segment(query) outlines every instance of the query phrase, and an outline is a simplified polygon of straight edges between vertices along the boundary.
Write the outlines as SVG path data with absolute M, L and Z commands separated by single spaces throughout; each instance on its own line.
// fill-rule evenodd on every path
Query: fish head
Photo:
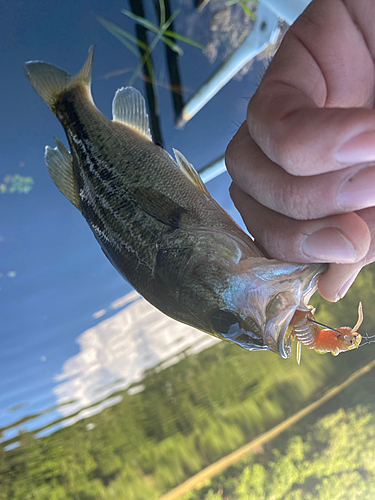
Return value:
M 297 309 L 309 312 L 308 301 L 316 289 L 318 276 L 326 269 L 325 265 L 309 264 L 296 264 L 267 259 L 257 250 L 258 254 L 249 256 L 249 248 L 231 238 L 231 243 L 221 244 L 216 239 L 210 247 L 194 253 L 183 273 L 184 277 L 180 297 L 192 318 L 191 324 L 221 339 L 235 343 L 248 350 L 270 350 L 280 354 L 284 358 L 290 357 L 292 338 L 289 325 Z
M 290 326 L 297 310 L 306 318 L 310 315 L 309 299 L 317 288 L 318 276 L 325 270 L 325 266 L 288 263 L 264 258 L 254 259 L 242 261 L 238 267 L 237 272 L 230 280 L 230 285 L 225 291 L 223 295 L 227 305 L 227 310 L 236 311 L 236 315 L 240 318 L 238 335 L 232 333 L 231 340 L 248 349 L 254 349 L 258 347 L 250 345 L 256 335 L 257 341 L 262 340 L 261 349 L 266 349 L 278 353 L 284 358 L 289 358 L 291 354 L 291 343 L 293 338 L 290 334 L 292 330 Z M 306 323 L 310 326 L 306 319 Z

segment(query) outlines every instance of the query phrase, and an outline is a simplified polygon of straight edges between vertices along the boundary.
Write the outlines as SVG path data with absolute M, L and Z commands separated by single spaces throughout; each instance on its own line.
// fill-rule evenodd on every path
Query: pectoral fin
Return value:
M 207 195 L 210 196 L 210 195 L 198 172 L 197 172 L 192 164 L 185 158 L 183 154 L 176 149 L 172 148 L 175 155 L 176 161 L 181 170 L 189 179 L 194 184 L 203 192 Z
M 152 141 L 152 138 L 149 127 L 149 118 L 146 110 L 146 106 L 144 98 L 138 90 L 132 87 L 124 87 L 117 90 L 112 105 L 113 120 L 118 121 L 134 129 Z
M 55 138 L 57 148 L 51 148 L 50 146 L 46 146 L 45 153 L 45 162 L 49 173 L 53 181 L 59 190 L 82 212 L 79 196 L 76 189 L 74 181 L 72 165 L 72 158 L 70 153 L 64 145 L 59 140 Z
M 155 190 L 147 188 L 133 188 L 127 192 L 133 202 L 137 204 L 139 208 L 157 220 L 174 229 L 178 229 L 180 224 L 180 217 L 187 211 L 171 199 Z

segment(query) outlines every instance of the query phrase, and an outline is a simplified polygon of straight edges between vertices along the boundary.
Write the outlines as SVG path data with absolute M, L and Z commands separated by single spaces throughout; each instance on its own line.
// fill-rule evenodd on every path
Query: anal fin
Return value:
M 45 151 L 45 162 L 49 173 L 53 181 L 62 194 L 64 194 L 69 200 L 74 205 L 82 212 L 79 196 L 75 187 L 72 164 L 72 156 L 62 142 L 55 138 L 55 140 L 57 147 L 53 148 L 46 146 Z

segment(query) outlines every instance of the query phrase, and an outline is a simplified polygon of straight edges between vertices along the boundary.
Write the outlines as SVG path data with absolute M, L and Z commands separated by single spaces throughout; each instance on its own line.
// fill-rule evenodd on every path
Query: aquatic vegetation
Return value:
M 259 0 L 254 0 L 250 1 L 246 0 L 229 0 L 226 2 L 226 6 L 229 6 L 240 3 L 244 11 L 251 19 L 255 20 L 256 16 L 249 6 L 249 3 L 259 3 Z
M 128 81 L 128 85 L 132 85 L 138 76 L 146 82 L 146 94 L 151 120 L 150 124 L 154 139 L 158 143 L 163 144 L 163 140 L 159 120 L 157 86 L 166 86 L 165 82 L 159 83 L 162 78 L 156 79 L 152 58 L 152 53 L 160 40 L 165 44 L 170 83 L 169 87 L 172 91 L 176 117 L 182 108 L 182 91 L 177 64 L 177 57 L 183 54 L 183 49 L 174 41 L 178 40 L 203 50 L 203 47 L 199 43 L 172 30 L 172 22 L 181 11 L 178 10 L 170 14 L 169 5 L 163 0 L 159 0 L 158 8 L 159 26 L 146 19 L 144 14 L 142 2 L 132 4 L 134 13 L 123 9 L 122 13 L 136 22 L 136 37 L 103 17 L 97 18 L 104 28 L 119 40 L 123 45 L 140 59 L 140 63 Z M 148 40 L 148 33 L 155 36 L 150 44 Z
M 113 23 L 102 17 L 98 16 L 97 19 L 102 25 L 105 28 L 133 53 L 138 56 L 137 46 L 146 52 L 147 48 L 147 44 L 132 35 L 125 30 L 119 27 Z M 148 56 L 144 63 L 147 67 L 151 80 L 154 81 L 154 71 L 151 59 Z
M 22 176 L 18 174 L 7 174 L 4 178 L 2 183 L 0 183 L 0 194 L 11 193 L 18 193 L 27 194 L 32 190 L 34 182 L 33 178 L 29 176 Z
M 3 271 L 5 272 L 0 271 L 0 278 L 6 277 L 11 279 L 16 277 L 17 275 L 17 271 L 13 270 L 9 270 L 11 271 Z
M 172 13 L 170 17 L 166 20 L 166 12 L 164 0 L 159 0 L 159 26 L 158 26 L 142 16 L 139 16 L 130 11 L 124 9 L 120 10 L 123 14 L 132 19 L 155 35 L 152 41 L 149 45 L 145 43 L 141 40 L 115 24 L 102 17 L 97 17 L 98 21 L 112 34 L 131 51 L 137 55 L 137 46 L 141 48 L 144 52 L 139 65 L 129 80 L 128 84 L 132 85 L 139 74 L 143 66 L 146 64 L 151 76 L 154 74 L 150 57 L 157 44 L 160 40 L 172 50 L 179 55 L 183 55 L 183 50 L 176 44 L 174 40 L 178 40 L 203 50 L 203 46 L 197 42 L 180 34 L 168 29 L 181 10 L 178 9 Z
M 203 46 L 199 43 L 187 37 L 175 32 L 171 30 L 165 29 L 165 24 L 167 23 L 171 24 L 174 19 L 180 13 L 180 9 L 176 10 L 166 21 L 165 12 L 165 5 L 163 0 L 159 1 L 160 13 L 160 26 L 158 27 L 153 23 L 146 19 L 136 15 L 131 12 L 124 9 L 123 8 L 121 12 L 139 23 L 149 30 L 153 31 L 158 34 L 161 30 L 164 33 L 161 37 L 164 43 L 170 47 L 173 50 L 180 55 L 183 55 L 183 52 L 181 48 L 173 42 L 173 39 L 179 40 L 200 49 L 203 49 Z

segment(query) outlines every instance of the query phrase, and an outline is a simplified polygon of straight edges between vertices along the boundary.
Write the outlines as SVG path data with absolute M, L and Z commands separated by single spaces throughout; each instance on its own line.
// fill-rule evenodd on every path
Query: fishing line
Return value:
M 370 336 L 369 337 L 367 333 L 361 337 L 367 341 L 363 343 L 361 343 L 359 347 L 360 347 L 373 343 L 375 343 L 375 338 L 374 340 L 375 335 Z
M 340 337 L 342 334 L 343 333 L 338 330 L 330 327 L 329 326 L 319 322 L 310 318 L 307 318 L 307 320 L 318 325 L 333 331 L 339 334 Z

